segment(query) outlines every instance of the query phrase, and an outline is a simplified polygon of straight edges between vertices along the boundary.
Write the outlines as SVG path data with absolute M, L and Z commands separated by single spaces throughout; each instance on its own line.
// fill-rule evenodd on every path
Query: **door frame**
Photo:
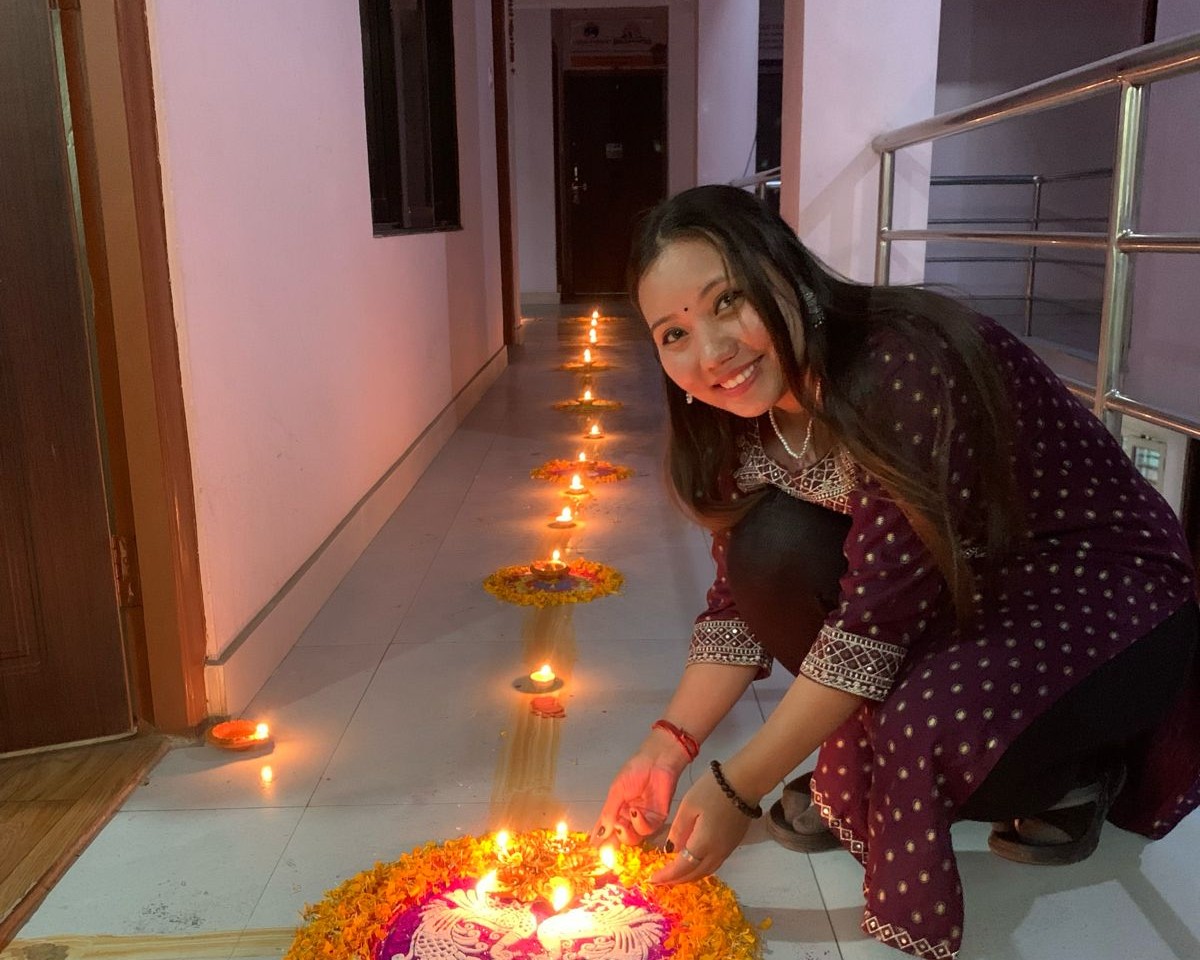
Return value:
M 567 71 L 611 76 L 648 73 L 662 75 L 662 162 L 663 182 L 668 195 L 670 191 L 670 84 L 671 66 L 669 54 L 665 64 L 653 66 L 596 66 L 572 65 L 569 47 L 569 19 L 580 14 L 580 9 L 563 7 L 551 10 L 551 71 L 556 249 L 559 299 L 568 302 L 579 295 L 574 289 L 572 254 L 570 246 L 568 161 L 565 140 L 565 81 Z M 638 6 L 635 1 L 627 6 L 591 9 L 591 13 L 606 17 L 650 17 L 659 22 L 665 40 L 671 33 L 670 13 L 665 6 Z
M 94 289 L 100 384 L 115 533 L 126 551 L 132 578 L 121 592 L 136 720 L 165 732 L 194 734 L 207 716 L 204 676 L 206 629 L 201 586 L 193 480 L 170 279 L 146 5 L 145 0 L 111 0 L 107 3 L 52 0 L 62 13 L 64 47 L 72 104 L 89 271 Z

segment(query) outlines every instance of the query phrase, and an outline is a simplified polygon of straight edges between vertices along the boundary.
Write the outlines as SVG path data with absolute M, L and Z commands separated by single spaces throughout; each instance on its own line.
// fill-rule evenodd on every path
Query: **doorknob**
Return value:
M 582 195 L 587 189 L 587 183 L 580 181 L 578 165 L 574 165 L 570 187 L 571 196 L 573 204 L 578 205 L 582 202 Z

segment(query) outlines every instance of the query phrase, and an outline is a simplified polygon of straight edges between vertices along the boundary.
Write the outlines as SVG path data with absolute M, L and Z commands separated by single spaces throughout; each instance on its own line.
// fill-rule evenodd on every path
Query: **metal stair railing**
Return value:
M 768 190 L 779 190 L 781 186 L 781 166 L 759 172 L 754 175 L 730 181 L 727 185 L 745 189 L 751 189 L 759 199 L 767 199 Z
M 889 281 L 891 245 L 896 241 L 945 241 L 1096 250 L 1104 252 L 1105 268 L 1096 382 L 1090 385 L 1064 377 L 1070 387 L 1089 402 L 1111 431 L 1119 435 L 1121 415 L 1128 415 L 1200 439 L 1200 422 L 1123 395 L 1120 388 L 1127 348 L 1131 301 L 1131 255 L 1138 253 L 1200 254 L 1200 234 L 1150 234 L 1137 232 L 1134 218 L 1139 191 L 1146 87 L 1153 82 L 1200 71 L 1200 32 L 1139 47 L 1004 94 L 882 134 L 871 142 L 880 157 L 880 170 L 875 282 L 883 284 Z M 1109 217 L 1105 231 L 893 230 L 895 152 L 902 148 L 1086 100 L 1115 91 L 1120 93 Z
M 1044 186 L 1062 183 L 1111 178 L 1112 169 L 1096 169 L 1054 175 L 1032 174 L 974 175 L 938 175 L 930 177 L 930 187 L 963 186 L 1008 186 L 1031 187 L 1031 210 L 1029 217 L 963 217 L 928 219 L 930 225 L 971 224 L 987 225 L 1010 224 L 1027 225 L 1032 231 L 1039 231 L 1042 223 L 1105 223 L 1104 217 L 1046 217 L 1042 211 Z M 1065 257 L 1039 257 L 1037 246 L 1029 246 L 1026 256 L 948 256 L 926 257 L 925 263 L 1025 263 L 1025 287 L 1023 296 L 977 297 L 969 298 L 976 300 L 1016 299 L 1023 302 L 1023 336 L 1030 337 L 1033 331 L 1036 277 L 1038 265 L 1064 265 L 1093 268 L 1103 265 L 1094 261 Z

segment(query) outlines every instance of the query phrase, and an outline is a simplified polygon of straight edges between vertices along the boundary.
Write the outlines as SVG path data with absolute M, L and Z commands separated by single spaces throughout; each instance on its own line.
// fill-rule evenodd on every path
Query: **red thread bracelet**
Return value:
M 672 735 L 688 755 L 689 761 L 695 760 L 699 753 L 699 745 L 696 739 L 684 730 L 666 719 L 658 719 L 652 725 L 652 729 L 662 729 Z

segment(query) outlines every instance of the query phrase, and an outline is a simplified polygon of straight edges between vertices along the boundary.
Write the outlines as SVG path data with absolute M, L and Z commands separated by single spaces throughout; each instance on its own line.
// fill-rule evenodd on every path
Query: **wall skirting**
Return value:
M 313 554 L 218 657 L 205 663 L 206 696 L 209 717 L 235 715 L 244 708 L 274 671 L 356 561 L 470 411 L 507 366 L 507 348 L 503 348 L 491 358 L 353 508 Z
M 520 300 L 522 304 L 539 305 L 546 305 L 557 304 L 561 302 L 561 297 L 559 291 L 521 291 L 520 296 Z

